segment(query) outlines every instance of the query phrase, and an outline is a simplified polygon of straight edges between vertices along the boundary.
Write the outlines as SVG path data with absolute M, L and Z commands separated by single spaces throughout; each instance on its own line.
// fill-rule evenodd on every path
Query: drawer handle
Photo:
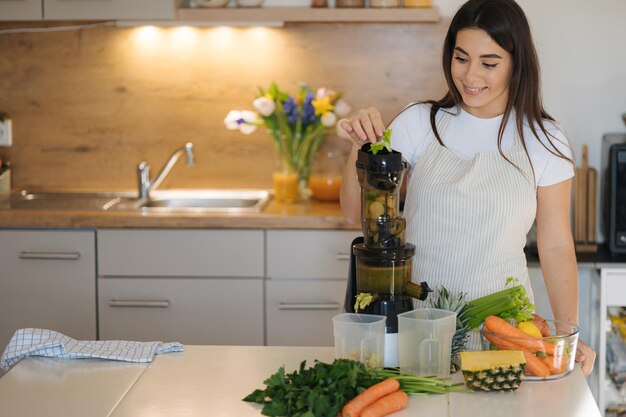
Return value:
M 279 303 L 278 308 L 280 310 L 336 310 L 340 308 L 340 304 L 336 303 Z
M 22 251 L 19 255 L 19 259 L 35 259 L 58 260 L 77 260 L 81 257 L 80 252 L 40 252 Z
M 346 261 L 350 260 L 350 254 L 344 253 L 337 253 L 336 256 L 336 260 L 341 261 Z
M 168 308 L 170 304 L 168 300 L 109 300 L 109 307 L 129 307 L 152 308 Z

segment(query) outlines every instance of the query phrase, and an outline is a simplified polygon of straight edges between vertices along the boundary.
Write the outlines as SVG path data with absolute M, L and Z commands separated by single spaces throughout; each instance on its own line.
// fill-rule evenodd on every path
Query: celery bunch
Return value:
M 467 319 L 467 323 L 470 329 L 475 330 L 484 321 L 487 316 L 492 315 L 517 322 L 520 322 L 532 320 L 535 307 L 530 301 L 525 289 L 522 285 L 518 284 L 498 292 L 468 302 L 466 308 L 461 314 L 461 319 Z M 517 278 L 508 277 L 505 286 L 513 282 L 518 282 Z

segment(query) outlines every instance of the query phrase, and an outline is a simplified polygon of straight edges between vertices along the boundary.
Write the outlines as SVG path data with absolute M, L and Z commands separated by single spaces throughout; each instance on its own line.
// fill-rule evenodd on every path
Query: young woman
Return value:
M 393 148 L 401 152 L 409 164 L 408 183 L 404 214 L 407 221 L 406 240 L 416 245 L 413 278 L 415 282 L 426 281 L 432 286 L 443 285 L 450 290 L 467 292 L 469 300 L 504 289 L 506 277 L 517 277 L 532 297 L 524 249 L 527 234 L 535 220 L 541 267 L 555 319 L 578 323 L 577 267 L 570 225 L 570 187 L 574 173 L 571 149 L 561 128 L 543 108 L 539 88 L 539 65 L 528 22 L 522 9 L 512 0 L 470 0 L 461 7 L 452 20 L 444 42 L 442 67 L 449 90 L 442 99 L 409 105 L 391 122 Z M 367 142 L 377 142 L 385 127 L 378 109 L 370 108 L 359 111 L 351 120 L 341 120 L 340 125 L 355 143 L 345 169 L 340 203 L 347 219 L 356 224 L 360 219 L 360 189 L 356 175 L 355 162 L 358 149 Z M 596 352 L 580 340 L 577 355 L 586 376 L 592 371 Z

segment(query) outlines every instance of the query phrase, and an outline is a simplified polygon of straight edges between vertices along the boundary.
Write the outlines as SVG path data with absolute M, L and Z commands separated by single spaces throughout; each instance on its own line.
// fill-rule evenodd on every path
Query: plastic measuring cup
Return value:
M 401 371 L 420 376 L 450 377 L 450 367 L 452 339 L 456 330 L 456 313 L 444 310 L 427 308 L 421 308 L 398 314 L 399 337 L 399 364 Z
M 363 363 L 368 367 L 373 368 L 379 368 L 383 366 L 384 354 L 385 327 L 386 317 L 381 315 L 346 313 L 337 315 L 333 319 L 333 323 L 335 346 L 335 358 L 341 358 L 357 360 Z

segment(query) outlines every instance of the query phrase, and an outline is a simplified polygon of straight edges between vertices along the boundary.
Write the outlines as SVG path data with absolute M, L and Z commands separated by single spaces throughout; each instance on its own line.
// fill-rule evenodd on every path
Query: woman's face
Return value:
M 457 33 L 456 42 L 451 64 L 451 73 L 454 83 L 462 97 L 464 110 L 477 117 L 484 118 L 492 118 L 504 113 L 508 97 L 508 90 L 512 69 L 512 60 L 510 54 L 496 43 L 483 29 L 463 29 Z

